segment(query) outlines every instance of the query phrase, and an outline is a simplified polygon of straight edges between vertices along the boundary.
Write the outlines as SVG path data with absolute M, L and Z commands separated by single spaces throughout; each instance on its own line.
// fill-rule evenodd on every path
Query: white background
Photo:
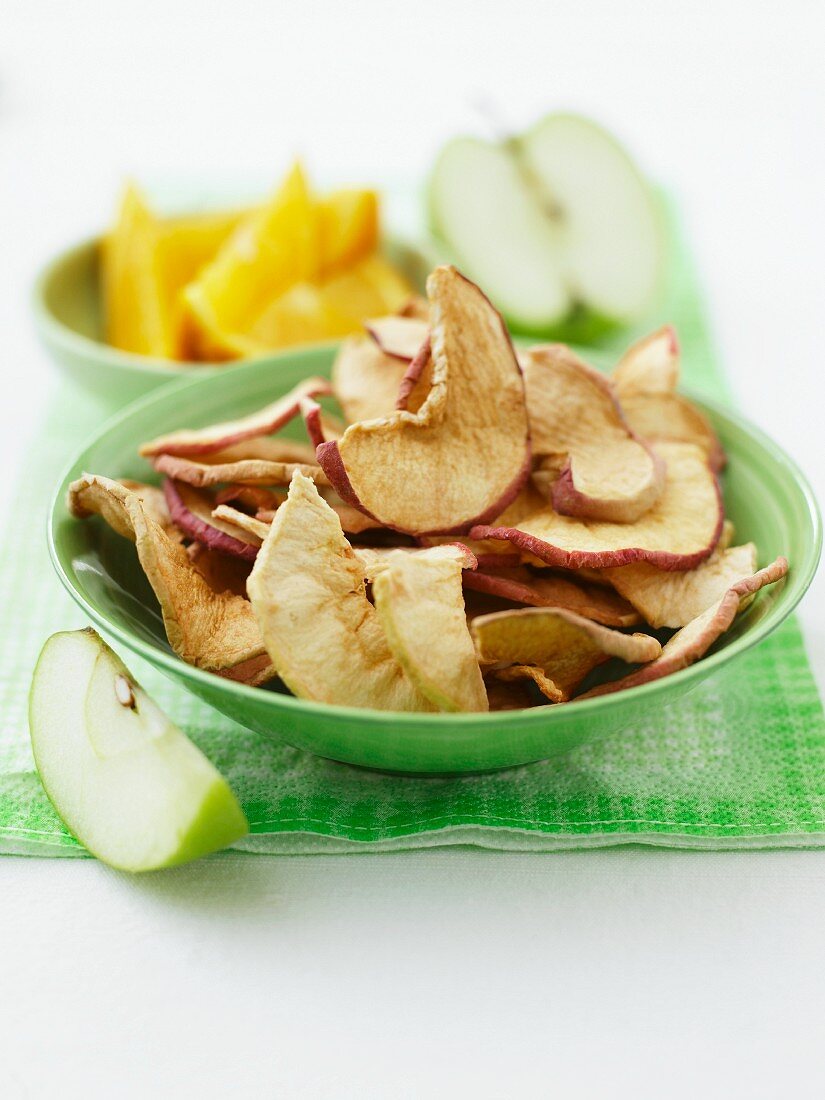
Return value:
M 229 856 L 147 880 L 130 881 L 93 863 L 7 859 L 0 866 L 0 1096 L 545 1097 L 779 1097 L 823 1094 L 825 1075 L 825 852 L 706 854 L 628 850 L 521 856 L 459 850 L 382 856 L 264 858 Z M 515 126 L 562 105 L 592 112 L 619 132 L 652 174 L 678 188 L 709 295 L 720 348 L 744 411 L 792 451 L 824 498 L 822 345 L 825 310 L 825 17 L 818 2 L 521 2 L 315 3 L 4 1 L 0 10 L 0 327 L 4 384 L 0 412 L 0 468 L 8 471 L 31 432 L 53 376 L 30 331 L 27 287 L 39 263 L 56 248 L 105 222 L 122 176 L 274 181 L 296 149 L 323 178 L 373 181 L 421 176 L 440 140 L 479 121 L 473 104 L 487 99 Z M 820 581 L 804 604 L 803 621 L 821 685 L 825 653 L 825 591 Z

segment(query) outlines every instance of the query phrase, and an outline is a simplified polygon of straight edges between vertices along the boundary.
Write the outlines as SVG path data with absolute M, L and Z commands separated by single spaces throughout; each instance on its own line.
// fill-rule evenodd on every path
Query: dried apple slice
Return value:
M 749 602 L 760 589 L 783 578 L 788 573 L 788 562 L 784 557 L 780 557 L 768 566 L 733 584 L 723 596 L 670 638 L 659 657 L 645 667 L 617 681 L 601 685 L 582 695 L 583 699 L 616 692 L 650 682 L 684 669 L 701 658 L 716 640 L 730 628 L 739 610 Z
M 488 707 L 491 712 L 525 709 L 530 709 L 535 705 L 528 686 L 523 680 L 513 681 L 502 681 L 493 673 L 485 682 L 488 699 Z
M 298 697 L 334 704 L 367 707 L 380 710 L 431 711 L 435 709 L 412 681 L 390 649 L 376 611 L 367 597 L 362 564 L 343 535 L 337 516 L 320 495 L 311 480 L 295 472 L 286 502 L 278 509 L 248 582 L 248 592 L 268 651 L 282 680 Z
M 429 303 L 427 299 L 417 294 L 409 297 L 403 305 L 397 310 L 397 316 L 416 319 L 424 322 L 429 326 L 430 314 Z
M 609 381 L 562 345 L 546 345 L 533 348 L 521 355 L 530 424 L 532 447 L 535 455 L 566 456 L 559 477 L 551 483 L 550 498 L 557 513 L 631 524 L 642 516 L 662 494 L 665 478 L 664 462 L 629 430 Z
M 652 627 L 678 628 L 686 626 L 712 604 L 719 600 L 736 582 L 754 574 L 757 566 L 757 552 L 753 542 L 744 545 L 726 549 L 717 549 L 709 559 L 695 569 L 687 572 L 664 572 L 644 562 L 635 563 L 624 567 L 605 571 L 606 576 L 620 594 L 634 606 Z
M 214 503 L 218 506 L 225 504 L 229 505 L 240 504 L 247 508 L 257 511 L 262 510 L 269 510 L 274 511 L 282 501 L 283 497 L 272 489 L 258 486 L 243 486 L 235 484 L 231 484 L 216 492 Z
M 487 695 L 466 618 L 462 590 L 462 570 L 475 567 L 475 559 L 463 546 L 453 545 L 409 552 L 397 550 L 387 555 L 372 581 L 373 599 L 391 651 L 425 697 L 440 711 L 487 711 Z
M 622 406 L 626 420 L 636 434 L 655 445 L 663 441 L 672 441 L 692 443 L 700 447 L 706 454 L 711 467 L 716 471 L 722 470 L 726 463 L 726 456 L 722 445 L 709 422 L 701 411 L 683 396 L 677 393 L 637 393 L 622 398 Z
M 251 543 L 258 549 L 268 533 L 272 519 L 265 521 L 229 506 L 221 504 L 214 508 L 211 514 L 214 521 L 219 521 L 244 533 L 249 537 Z
M 320 493 L 338 517 L 343 530 L 349 535 L 359 535 L 367 531 L 374 531 L 381 530 L 381 525 L 349 505 L 342 503 L 336 493 L 330 490 Z M 262 509 L 257 511 L 255 519 L 264 523 L 271 523 L 275 515 L 275 509 Z
M 121 479 L 120 484 L 138 496 L 142 502 L 147 515 L 162 527 L 167 535 L 175 541 L 182 542 L 186 535 L 175 523 L 170 514 L 163 489 L 158 487 L 129 479 Z
M 569 568 L 610 568 L 644 560 L 664 570 L 685 570 L 694 568 L 711 555 L 719 539 L 723 518 L 721 497 L 716 479 L 701 450 L 692 444 L 662 443 L 656 449 L 667 465 L 666 489 L 654 506 L 633 525 L 587 520 L 559 515 L 530 484 L 494 525 L 478 525 L 469 532 L 471 539 L 502 539 L 556 567 Z
M 353 423 L 388 416 L 395 410 L 398 391 L 408 366 L 407 362 L 387 355 L 369 337 L 358 337 L 344 341 L 334 363 L 332 371 L 333 388 L 338 402 L 348 421 Z
M 568 699 L 581 681 L 598 665 L 615 656 L 631 664 L 652 661 L 663 651 L 660 643 L 650 635 L 636 633 L 628 635 L 611 629 L 567 610 L 556 608 L 528 608 L 498 612 L 473 618 L 469 626 L 481 666 L 498 666 L 499 670 L 513 668 L 506 676 L 518 678 L 531 677 L 548 697 L 558 702 Z
M 427 280 L 432 309 L 432 384 L 419 411 L 400 410 L 382 419 L 351 424 L 340 441 L 319 446 L 316 457 L 344 501 L 375 517 L 385 526 L 412 534 L 460 532 L 499 513 L 516 495 L 529 474 L 530 449 L 529 432 L 522 377 L 504 322 L 477 286 L 448 266 L 437 267 Z
M 211 496 L 184 483 L 167 479 L 164 484 L 165 497 L 173 520 L 188 537 L 202 543 L 219 552 L 242 558 L 254 562 L 261 540 L 235 525 L 231 525 L 214 516 L 214 502 Z
M 620 399 L 625 419 L 633 431 L 640 437 L 651 442 L 672 441 L 695 443 L 704 450 L 714 470 L 723 470 L 726 460 L 724 450 L 706 416 L 687 399 L 676 392 L 680 367 L 679 350 L 675 332 L 670 326 L 666 326 L 631 347 L 617 365 L 611 379 Z
M 643 338 L 629 348 L 616 366 L 611 379 L 622 402 L 633 394 L 674 393 L 678 383 L 680 370 L 680 354 L 677 336 L 672 326 L 666 325 L 655 332 Z
M 329 382 L 321 378 L 309 378 L 298 384 L 292 391 L 256 412 L 244 417 L 198 429 L 186 429 L 162 436 L 142 445 L 139 450 L 140 455 L 149 457 L 163 454 L 182 456 L 200 456 L 223 450 L 242 441 L 272 434 L 299 415 L 302 398 L 332 393 Z
M 169 538 L 158 524 L 148 516 L 138 496 L 111 479 L 93 475 L 85 475 L 69 486 L 68 503 L 70 512 L 79 519 L 98 514 L 118 533 L 135 543 L 140 563 L 158 599 L 169 643 L 177 655 L 189 663 L 210 671 L 222 672 L 234 668 L 263 655 L 265 649 L 251 605 L 247 600 L 228 590 L 216 591 L 193 564 L 183 547 Z
M 427 321 L 399 315 L 390 315 L 370 320 L 365 323 L 366 332 L 387 356 L 408 362 L 415 358 L 423 343 L 428 340 L 429 326 Z
M 493 669 L 488 672 L 488 678 L 504 683 L 512 684 L 521 683 L 527 688 L 527 682 L 532 682 L 550 703 L 559 703 L 567 701 L 569 696 L 541 668 L 530 665 L 513 665 L 503 668 Z
M 526 605 L 540 607 L 555 607 L 569 610 L 607 626 L 624 627 L 634 625 L 640 621 L 640 615 L 625 598 L 610 589 L 581 583 L 554 574 L 537 576 L 525 567 L 516 566 L 512 568 L 501 568 L 494 571 L 480 568 L 463 576 L 465 587 Z
M 287 486 L 296 470 L 316 480 L 321 484 L 329 485 L 328 479 L 319 466 L 301 463 L 276 461 L 252 458 L 225 462 L 199 462 L 194 459 L 167 454 L 160 454 L 153 460 L 154 469 L 172 478 L 198 488 L 204 488 L 229 482 L 244 486 Z
M 209 588 L 216 592 L 228 591 L 247 599 L 246 583 L 253 564 L 240 558 L 230 556 L 216 552 L 201 543 L 193 542 L 186 547 L 187 556 L 192 566 L 201 576 Z

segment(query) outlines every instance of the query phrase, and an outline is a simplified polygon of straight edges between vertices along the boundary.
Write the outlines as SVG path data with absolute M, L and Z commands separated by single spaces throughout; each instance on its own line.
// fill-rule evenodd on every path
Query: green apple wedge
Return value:
M 464 273 L 480 283 L 514 328 L 525 333 L 584 340 L 640 317 L 653 302 L 664 278 L 665 228 L 656 195 L 622 147 L 605 130 L 587 118 L 570 114 L 551 114 L 521 136 L 499 143 L 464 136 L 447 143 L 437 158 L 428 187 L 432 228 Z
M 231 789 L 210 762 L 168 718 L 136 682 L 120 659 L 93 629 L 55 633 L 46 641 L 33 674 L 29 703 L 30 736 L 35 760 L 45 791 L 68 828 L 91 853 L 109 865 L 132 873 L 174 866 L 228 846 L 248 832 L 249 825 Z

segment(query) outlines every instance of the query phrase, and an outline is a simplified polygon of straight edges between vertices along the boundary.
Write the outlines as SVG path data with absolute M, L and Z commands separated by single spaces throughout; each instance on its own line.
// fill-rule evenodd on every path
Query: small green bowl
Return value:
M 43 268 L 35 281 L 32 304 L 36 329 L 42 342 L 55 362 L 70 379 L 95 397 L 102 406 L 114 410 L 171 381 L 196 374 L 200 377 L 223 373 L 243 365 L 281 362 L 294 354 L 295 348 L 233 363 L 216 365 L 156 358 L 122 351 L 106 343 L 104 338 L 100 270 L 101 237 L 96 237 L 82 242 L 60 253 Z M 384 241 L 384 252 L 419 290 L 423 287 L 431 262 L 419 250 L 394 236 Z M 335 348 L 337 341 L 330 341 L 313 347 Z
M 798 603 L 813 577 L 820 556 L 821 526 L 817 506 L 807 481 L 789 457 L 761 431 L 730 412 L 701 401 L 730 456 L 724 484 L 728 513 L 735 523 L 737 540 L 754 540 L 763 564 L 782 554 L 790 560 L 791 572 L 783 582 L 765 589 L 703 660 L 672 676 L 621 693 L 540 709 L 482 714 L 425 714 L 391 713 L 325 705 L 268 690 L 250 688 L 193 668 L 176 657 L 166 642 L 156 600 L 139 567 L 133 546 L 96 519 L 81 522 L 69 516 L 65 500 L 68 483 L 85 471 L 116 477 L 157 480 L 149 465 L 136 455 L 140 442 L 182 426 L 195 427 L 247 413 L 287 391 L 304 376 L 329 373 L 333 355 L 329 348 L 310 348 L 272 362 L 253 362 L 224 373 L 182 380 L 140 400 L 110 420 L 69 467 L 58 488 L 52 505 L 49 537 L 52 559 L 61 581 L 96 625 L 223 713 L 251 729 L 280 738 L 297 747 L 331 759 L 372 768 L 410 773 L 464 773 L 519 765 L 563 753 L 586 742 L 634 727 L 646 714 L 670 704 L 774 630 Z

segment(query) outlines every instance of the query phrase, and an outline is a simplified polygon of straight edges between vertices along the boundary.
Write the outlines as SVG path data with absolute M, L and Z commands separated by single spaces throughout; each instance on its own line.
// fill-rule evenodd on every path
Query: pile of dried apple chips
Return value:
M 561 345 L 538 346 L 516 355 L 502 319 L 478 287 L 446 265 L 428 278 L 428 301 L 410 300 L 399 313 L 372 321 L 341 347 L 330 382 L 312 377 L 256 413 L 205 428 L 184 429 L 145 443 L 141 451 L 164 477 L 162 489 L 88 474 L 70 486 L 69 507 L 78 518 L 96 514 L 135 544 L 140 562 L 159 600 L 170 644 L 182 660 L 253 686 L 277 678 L 299 698 L 380 710 L 473 712 L 558 704 L 655 680 L 699 660 L 757 592 L 788 572 L 784 557 L 760 569 L 754 544 L 736 545 L 716 479 L 726 457 L 705 415 L 678 393 L 679 348 L 669 327 L 632 346 L 608 379 Z M 284 439 L 277 432 L 296 418 L 304 420 L 307 442 Z M 331 416 L 315 398 L 334 395 L 345 420 Z

